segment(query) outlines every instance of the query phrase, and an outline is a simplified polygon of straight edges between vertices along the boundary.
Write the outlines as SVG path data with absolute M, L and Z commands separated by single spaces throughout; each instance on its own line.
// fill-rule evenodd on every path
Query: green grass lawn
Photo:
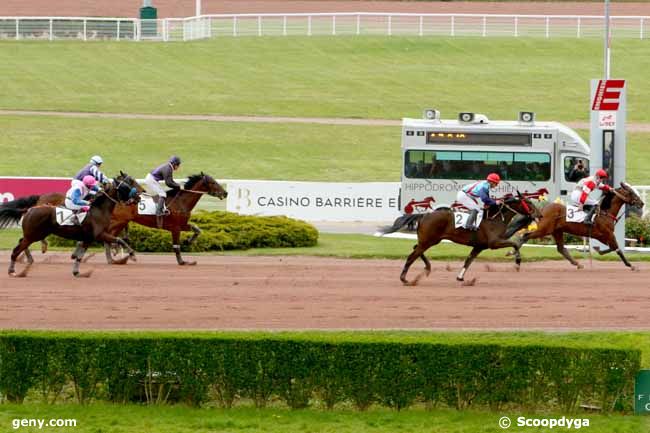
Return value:
M 3 153 L 0 163 L 0 176 L 71 176 L 87 162 L 88 155 L 101 154 L 106 162 L 102 168 L 109 176 L 121 169 L 137 177 L 144 177 L 147 172 L 175 153 L 180 154 L 184 162 L 176 176 L 181 177 L 204 171 L 220 179 L 248 179 L 362 182 L 367 181 L 399 181 L 401 161 L 400 150 L 401 127 L 297 124 L 237 123 L 108 119 L 86 119 L 0 116 L 0 147 Z M 650 153 L 646 149 L 650 134 L 632 133 L 628 135 L 628 179 L 633 185 L 650 184 Z M 588 131 L 579 131 L 583 136 L 588 138 Z
M 218 38 L 188 43 L 151 43 L 59 41 L 55 43 L 0 41 L 1 108 L 16 109 L 166 113 L 219 113 L 223 114 L 387 118 L 397 119 L 406 116 L 419 116 L 424 107 L 437 107 L 445 118 L 453 118 L 461 111 L 483 112 L 493 119 L 515 119 L 518 110 L 536 111 L 539 120 L 587 120 L 589 107 L 589 80 L 602 76 L 602 40 L 596 39 L 393 37 L 324 37 Z M 612 76 L 628 79 L 628 121 L 649 122 L 650 118 L 646 103 L 650 96 L 647 73 L 650 68 L 647 40 L 616 39 L 612 51 Z
M 180 406 L 172 407 L 96 404 L 84 406 L 72 405 L 7 405 L 0 405 L 0 427 L 2 431 L 16 431 L 32 433 L 43 431 L 86 433 L 214 433 L 218 432 L 319 433 L 493 433 L 501 431 L 497 422 L 502 415 L 510 416 L 514 420 L 519 416 L 543 418 L 559 417 L 563 414 L 525 414 L 507 411 L 496 413 L 473 410 L 462 411 L 439 409 L 432 410 L 416 409 L 398 412 L 384 409 L 372 409 L 365 412 L 342 410 L 327 411 L 317 410 L 288 410 L 276 408 L 258 409 L 243 407 L 227 410 L 210 408 L 194 409 Z M 649 418 L 617 415 L 604 416 L 580 412 L 566 417 L 577 418 L 587 418 L 591 421 L 587 431 L 594 433 L 638 433 L 647 430 L 650 425 Z M 76 419 L 77 425 L 73 428 L 23 428 L 13 430 L 12 423 L 15 419 Z M 522 431 L 541 432 L 554 431 L 541 428 L 512 428 L 508 431 L 518 432 Z

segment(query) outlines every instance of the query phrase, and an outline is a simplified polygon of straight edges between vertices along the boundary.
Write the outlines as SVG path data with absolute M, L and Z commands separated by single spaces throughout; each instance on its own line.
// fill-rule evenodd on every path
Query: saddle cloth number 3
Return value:
M 578 207 L 570 204 L 566 206 L 566 221 L 569 222 L 584 222 L 585 214 L 585 212 Z

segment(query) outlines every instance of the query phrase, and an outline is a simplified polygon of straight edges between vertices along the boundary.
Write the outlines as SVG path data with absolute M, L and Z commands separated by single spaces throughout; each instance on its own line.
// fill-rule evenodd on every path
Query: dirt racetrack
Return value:
M 140 255 L 137 263 L 124 266 L 107 266 L 99 255 L 82 266 L 82 270 L 95 269 L 90 279 L 74 279 L 71 275 L 71 264 L 66 254 L 38 255 L 28 278 L 9 278 L 4 272 L 0 276 L 0 328 L 61 329 L 362 329 L 395 328 L 416 329 L 648 329 L 646 318 L 650 309 L 649 264 L 640 264 L 640 271 L 631 272 L 618 262 L 595 262 L 579 272 L 566 262 L 524 263 L 523 272 L 515 273 L 509 263 L 475 263 L 466 276 L 479 278 L 476 286 L 460 286 L 454 279 L 460 263 L 450 263 L 452 271 L 446 270 L 447 263 L 433 262 L 433 273 L 416 287 L 403 287 L 397 278 L 404 262 L 393 260 L 349 260 L 301 257 L 240 257 L 200 256 L 196 267 L 178 268 L 172 255 Z M 8 252 L 1 252 L 0 263 L 8 265 Z M 421 262 L 416 262 L 412 270 L 421 270 Z

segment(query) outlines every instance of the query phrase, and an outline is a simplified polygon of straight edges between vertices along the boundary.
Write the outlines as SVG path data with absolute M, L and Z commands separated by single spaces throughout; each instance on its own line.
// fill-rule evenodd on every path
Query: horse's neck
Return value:
M 516 212 L 515 212 L 509 208 L 504 206 L 505 207 L 502 207 L 500 211 L 501 215 L 503 215 L 503 223 L 507 225 L 512 219 L 516 214 Z M 498 214 L 499 213 L 495 214 L 498 215 Z
M 201 198 L 202 194 L 195 193 L 189 191 L 181 190 L 176 197 L 172 198 L 169 204 L 171 209 L 176 209 L 182 211 L 191 211 L 196 205 Z
M 94 207 L 97 209 L 103 214 L 111 214 L 114 208 L 116 203 L 116 199 L 112 197 L 107 193 L 104 193 L 105 197 L 98 197 L 95 201 L 102 200 Z
M 614 196 L 611 201 L 611 204 L 608 209 L 605 209 L 606 211 L 615 216 L 618 215 L 619 211 L 624 204 L 623 200 L 620 199 L 618 195 L 614 195 Z

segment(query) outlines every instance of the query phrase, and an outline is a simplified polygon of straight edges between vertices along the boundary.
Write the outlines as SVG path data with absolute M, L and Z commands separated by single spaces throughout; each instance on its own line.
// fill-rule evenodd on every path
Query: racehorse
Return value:
M 12 252 L 10 265 L 8 271 L 10 276 L 25 276 L 34 260 L 28 262 L 27 266 L 21 273 L 17 275 L 15 271 L 15 264 L 18 257 L 22 252 L 27 250 L 32 243 L 43 239 L 50 234 L 55 234 L 62 237 L 79 241 L 72 257 L 75 261 L 73 265 L 73 276 L 78 277 L 89 277 L 92 272 L 82 274 L 78 271 L 80 263 L 89 245 L 95 240 L 110 242 L 117 242 L 129 251 L 129 256 L 134 258 L 134 251 L 123 240 L 110 235 L 107 231 L 113 209 L 118 202 L 134 201 L 139 199 L 138 184 L 133 178 L 121 172 L 119 177 L 114 179 L 114 184 L 108 184 L 104 190 L 99 192 L 92 203 L 87 216 L 80 225 L 58 225 L 56 216 L 57 208 L 50 206 L 37 206 L 25 210 L 7 209 L 0 209 L 0 226 L 8 220 L 18 222 L 22 217 L 22 224 L 23 236 Z
M 25 212 L 30 208 L 36 206 L 59 206 L 63 205 L 65 198 L 65 194 L 55 192 L 38 195 L 34 195 L 23 197 L 4 203 L 0 204 L 0 209 L 8 209 L 21 210 Z M 44 254 L 47 250 L 48 244 L 44 238 L 41 242 L 41 249 Z M 5 228 L 12 222 L 8 219 L 3 222 L 0 222 L 0 229 Z M 25 253 L 29 261 L 33 261 L 28 249 Z
M 187 246 L 196 240 L 201 231 L 196 225 L 189 223 L 191 212 L 203 194 L 207 194 L 222 199 L 227 198 L 227 193 L 221 185 L 210 176 L 202 173 L 190 176 L 184 185 L 184 189 L 174 189 L 169 191 L 166 200 L 166 204 L 169 214 L 164 216 L 162 228 L 171 232 L 174 252 L 179 265 L 196 265 L 194 261 L 190 262 L 184 261 L 180 252 L 180 232 L 185 231 L 194 231 L 192 236 L 187 242 Z M 137 203 L 130 204 L 120 204 L 115 209 L 108 232 L 115 235 L 128 228 L 128 224 L 132 221 L 147 227 L 158 228 L 155 215 L 139 215 Z M 106 243 L 105 247 L 106 257 L 109 264 L 123 264 L 126 262 L 117 262 L 112 257 L 110 244 Z
M 453 242 L 473 247 L 456 279 L 462 281 L 467 270 L 473 261 L 483 250 L 510 247 L 514 248 L 517 270 L 521 262 L 518 242 L 509 240 L 505 235 L 508 225 L 515 215 L 521 215 L 527 218 L 534 218 L 538 216 L 538 209 L 530 202 L 529 198 L 537 198 L 547 191 L 542 189 L 536 193 L 522 195 L 520 192 L 516 196 L 508 195 L 501 199 L 501 203 L 488 208 L 485 216 L 477 231 L 471 231 L 463 228 L 455 229 L 454 212 L 449 208 L 438 208 L 434 212 L 406 215 L 398 218 L 392 226 L 380 230 L 383 234 L 392 233 L 407 225 L 418 222 L 417 235 L 418 243 L 413 247 L 413 251 L 408 257 L 401 273 L 400 279 L 404 285 L 415 285 L 423 275 L 430 275 L 431 266 L 429 261 L 424 254 L 429 248 L 440 243 L 444 238 Z M 421 258 L 425 265 L 425 272 L 421 273 L 410 283 L 406 278 L 407 272 L 412 264 L 417 258 Z
M 601 256 L 615 250 L 625 265 L 635 271 L 635 267 L 631 265 L 618 245 L 614 232 L 615 226 L 619 218 L 618 214 L 623 204 L 642 207 L 644 204 L 636 191 L 625 182 L 621 182 L 621 186 L 605 194 L 594 219 L 593 225 L 587 225 L 581 222 L 566 222 L 566 207 L 559 203 L 550 203 L 541 210 L 541 217 L 537 225 L 537 229 L 526 233 L 520 238 L 519 247 L 529 240 L 552 235 L 556 243 L 557 251 L 571 263 L 579 269 L 583 268 L 570 254 L 564 245 L 564 233 L 593 238 L 608 246 L 607 250 L 601 251 L 598 247 L 594 248 Z

